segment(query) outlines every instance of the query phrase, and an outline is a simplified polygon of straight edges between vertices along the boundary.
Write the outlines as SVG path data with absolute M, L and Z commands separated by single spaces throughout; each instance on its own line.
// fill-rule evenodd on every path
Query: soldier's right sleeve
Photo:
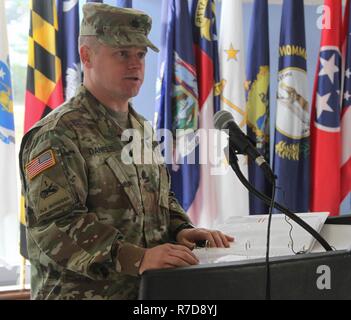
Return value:
M 33 134 L 21 144 L 20 159 L 22 186 L 26 201 L 27 233 L 40 249 L 41 253 L 63 268 L 93 279 L 108 279 L 113 273 L 120 272 L 137 276 L 140 263 L 146 249 L 125 242 L 121 233 L 112 226 L 99 222 L 95 213 L 88 211 L 86 204 L 88 189 L 88 175 L 85 161 L 75 141 L 74 133 L 66 128 L 63 130 L 40 131 Z

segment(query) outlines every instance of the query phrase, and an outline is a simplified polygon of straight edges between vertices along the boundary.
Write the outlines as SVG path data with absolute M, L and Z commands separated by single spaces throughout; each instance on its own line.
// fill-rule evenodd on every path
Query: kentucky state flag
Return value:
M 277 177 L 277 190 L 276 201 L 295 212 L 306 212 L 309 208 L 309 149 L 310 127 L 310 111 L 308 99 L 307 71 L 304 11 L 304 5 L 303 0 L 284 0 L 281 22 L 281 29 L 279 53 L 279 64 L 276 123 L 275 132 L 274 159 L 274 172 Z
M 191 31 L 191 20 L 189 14 L 187 0 L 171 0 L 163 2 L 162 17 L 162 31 L 161 48 L 159 64 L 159 76 L 157 82 L 157 94 L 156 103 L 155 124 L 159 134 L 164 136 L 164 154 L 171 177 L 171 188 L 182 206 L 187 212 L 193 203 L 199 184 L 198 146 L 185 151 L 181 146 L 182 141 L 192 140 L 198 127 L 198 90 L 196 76 L 192 36 Z M 166 129 L 163 133 L 161 129 Z
M 256 143 L 256 147 L 269 163 L 269 94 L 270 70 L 269 47 L 268 18 L 268 0 L 255 0 L 253 8 L 248 49 L 248 53 L 246 73 L 247 107 L 247 135 Z M 271 186 L 265 178 L 263 172 L 254 162 L 249 161 L 249 181 L 260 191 L 270 197 L 271 191 Z M 254 195 L 250 194 L 249 198 L 250 204 L 250 214 L 263 214 L 268 213 L 268 207 Z
M 341 109 L 341 73 L 342 67 L 341 44 L 342 18 L 342 0 L 325 0 L 325 7 L 329 8 L 325 13 L 325 24 L 322 29 L 322 34 L 319 58 L 315 82 L 314 95 L 312 106 L 311 123 L 311 199 L 310 201 L 311 211 L 327 211 L 334 215 L 339 215 L 340 199 L 340 175 L 341 153 L 340 117 Z

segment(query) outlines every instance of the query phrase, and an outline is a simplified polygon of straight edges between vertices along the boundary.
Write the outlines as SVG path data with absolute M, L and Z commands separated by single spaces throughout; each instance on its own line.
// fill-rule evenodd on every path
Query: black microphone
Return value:
M 235 122 L 233 117 L 231 113 L 224 110 L 219 110 L 214 116 L 214 125 L 216 129 L 221 130 L 229 130 L 229 140 L 230 146 L 234 148 L 237 153 L 246 155 L 256 163 L 263 171 L 266 177 L 271 183 L 275 180 L 275 176 L 265 159 L 252 144 L 249 137 L 245 135 Z

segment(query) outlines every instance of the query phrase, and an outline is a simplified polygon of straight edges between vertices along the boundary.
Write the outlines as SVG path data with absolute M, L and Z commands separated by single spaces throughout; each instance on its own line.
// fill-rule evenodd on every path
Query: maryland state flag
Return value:
M 26 110 L 25 111 L 25 133 L 39 120 L 45 116 L 64 101 L 63 94 L 61 60 L 58 55 L 58 23 L 57 10 L 55 0 L 48 0 L 44 1 L 38 0 L 31 0 L 30 3 L 31 14 L 30 19 L 29 42 L 27 80 L 27 87 L 25 101 Z
M 340 199 L 340 192 L 341 136 L 340 132 L 341 94 L 341 75 L 342 67 L 341 44 L 342 18 L 342 0 L 325 0 L 325 6 L 331 10 L 325 10 L 325 19 L 326 25 L 323 26 L 319 59 L 316 76 L 311 118 L 311 211 L 327 211 L 334 215 L 339 215 Z
M 309 147 L 310 125 L 310 110 L 308 100 L 307 69 L 305 35 L 304 8 L 303 0 L 284 0 L 281 23 L 281 29 L 279 53 L 279 65 L 277 101 L 277 108 L 275 136 L 274 171 L 277 177 L 277 185 L 278 187 L 276 201 L 295 212 L 306 212 L 309 208 Z
M 27 85 L 25 100 L 25 116 L 24 131 L 26 132 L 38 121 L 59 105 L 64 101 L 63 94 L 61 61 L 58 55 L 58 21 L 56 4 L 55 0 L 30 0 L 30 19 L 29 42 L 28 56 Z M 22 205 L 21 220 L 21 237 L 20 252 L 22 256 L 27 257 L 27 253 L 25 235 L 25 217 L 24 208 Z

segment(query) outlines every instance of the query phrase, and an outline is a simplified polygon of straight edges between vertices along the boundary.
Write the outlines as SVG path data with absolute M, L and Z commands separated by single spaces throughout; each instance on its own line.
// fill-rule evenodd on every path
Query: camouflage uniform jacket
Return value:
M 178 227 L 190 222 L 170 190 L 169 174 L 164 164 L 126 164 L 121 161 L 122 148 L 129 143 L 121 140 L 122 130 L 101 104 L 82 86 L 76 96 L 37 123 L 23 138 L 20 153 L 20 161 L 22 186 L 26 204 L 27 243 L 31 266 L 31 279 L 32 299 L 133 299 L 137 297 L 139 283 L 138 268 L 145 249 L 173 240 Z M 137 129 L 143 137 L 144 119 L 130 107 L 130 121 L 133 129 Z

